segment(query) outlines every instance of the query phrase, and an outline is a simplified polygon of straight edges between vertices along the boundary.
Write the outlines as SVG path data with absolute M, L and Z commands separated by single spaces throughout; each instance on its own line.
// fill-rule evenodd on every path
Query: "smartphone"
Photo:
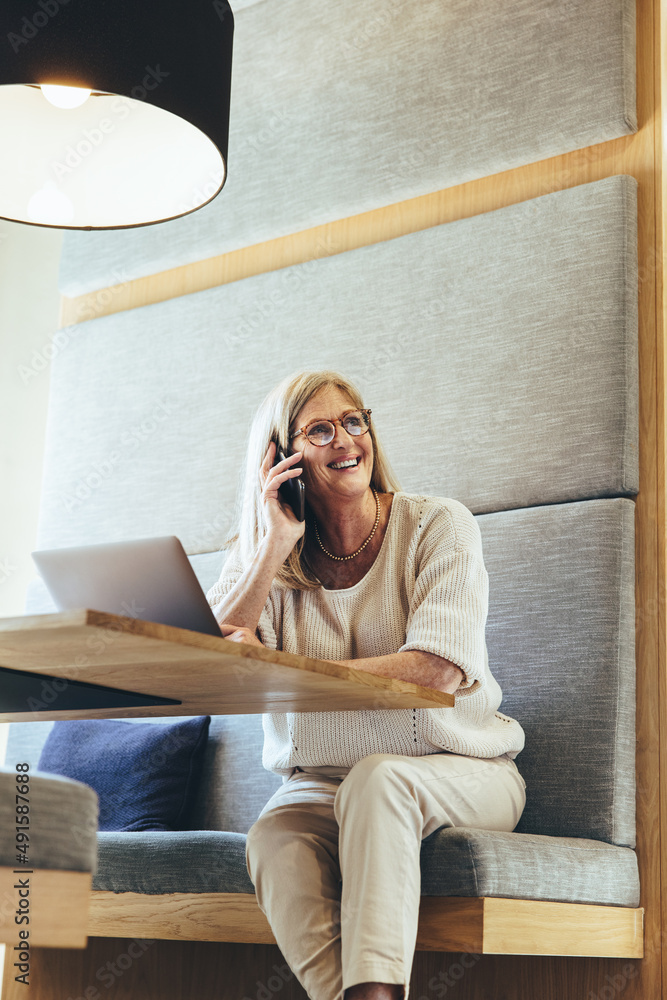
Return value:
M 288 504 L 292 509 L 295 515 L 299 521 L 305 521 L 305 486 L 299 477 L 293 477 L 283 482 L 279 487 L 279 493 L 281 500 Z M 287 457 L 281 449 L 277 441 L 273 440 L 276 446 L 275 465 L 282 461 Z

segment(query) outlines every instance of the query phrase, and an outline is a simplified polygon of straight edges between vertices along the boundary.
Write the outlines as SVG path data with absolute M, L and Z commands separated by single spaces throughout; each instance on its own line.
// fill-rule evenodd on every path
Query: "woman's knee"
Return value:
M 402 789 L 410 795 L 409 785 L 403 778 L 400 768 L 401 759 L 397 755 L 377 753 L 368 755 L 354 764 L 339 786 L 334 803 L 334 812 L 339 824 L 343 813 L 350 802 L 363 802 L 366 809 L 372 810 L 371 801 L 385 800 L 390 787 L 393 795 Z
M 256 868 L 258 864 L 282 864 L 285 853 L 290 855 L 306 850 L 320 854 L 336 856 L 337 852 L 337 825 L 334 818 L 316 807 L 299 805 L 291 807 L 281 807 L 270 811 L 260 816 L 251 827 L 246 836 L 246 863 L 252 878 L 251 866 Z
M 287 841 L 293 840 L 296 832 L 289 819 L 282 810 L 274 810 L 261 815 L 250 828 L 246 836 L 246 844 L 245 849 L 247 867 L 252 879 L 258 864 L 269 862 L 280 855 L 283 844 Z
M 250 828 L 246 836 L 246 856 L 269 857 L 277 851 L 284 840 L 293 836 L 295 832 L 294 824 L 290 822 L 290 817 L 282 810 L 275 810 L 262 814 Z

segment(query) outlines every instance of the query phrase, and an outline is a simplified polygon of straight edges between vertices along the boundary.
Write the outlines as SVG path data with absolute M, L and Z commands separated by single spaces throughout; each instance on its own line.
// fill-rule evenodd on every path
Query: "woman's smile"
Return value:
M 346 458 L 338 459 L 328 465 L 327 467 L 339 472 L 352 473 L 361 465 L 362 460 L 362 456 L 350 456 Z

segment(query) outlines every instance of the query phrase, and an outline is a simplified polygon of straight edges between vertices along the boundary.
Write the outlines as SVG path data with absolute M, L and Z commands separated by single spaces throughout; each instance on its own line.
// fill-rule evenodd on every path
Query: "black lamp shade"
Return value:
M 122 228 L 164 221 L 192 212 L 208 202 L 221 190 L 226 178 L 234 17 L 226 0 L 41 0 L 2 0 L 0 7 L 0 37 L 4 40 L 0 60 L 0 122 L 4 147 L 0 165 L 0 217 L 28 223 L 78 229 Z M 91 93 L 78 108 L 53 107 L 40 87 L 46 84 L 89 89 Z

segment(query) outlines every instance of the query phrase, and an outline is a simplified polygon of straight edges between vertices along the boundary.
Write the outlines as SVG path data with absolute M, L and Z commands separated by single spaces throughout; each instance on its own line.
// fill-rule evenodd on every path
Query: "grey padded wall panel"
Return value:
M 626 499 L 574 503 L 489 514 L 478 517 L 489 578 L 489 614 L 486 631 L 490 666 L 503 691 L 502 711 L 520 721 L 526 733 L 526 747 L 516 760 L 527 785 L 527 803 L 516 831 L 572 837 L 592 837 L 630 848 L 635 845 L 635 812 L 634 503 Z
M 42 548 L 177 533 L 190 553 L 209 552 L 222 545 L 232 527 L 237 486 L 251 414 L 269 389 L 286 374 L 301 367 L 334 367 L 358 381 L 404 490 L 453 496 L 478 512 L 603 496 L 632 495 L 637 491 L 636 182 L 621 175 L 357 250 L 67 328 L 53 365 L 38 546 Z
M 618 845 L 633 846 L 635 837 L 634 732 L 634 504 L 628 499 L 608 499 L 500 512 L 478 516 L 490 586 L 487 638 L 490 668 L 503 689 L 502 711 L 518 719 L 526 731 L 526 747 L 516 762 L 527 784 L 527 803 L 518 831 L 572 837 L 595 837 Z M 210 792 L 196 822 L 203 827 L 245 831 L 271 793 L 261 775 L 261 726 L 258 720 L 236 717 L 214 720 L 212 733 L 219 742 L 213 760 L 209 746 Z M 222 553 L 215 552 L 193 557 L 192 562 L 205 590 L 220 571 Z M 11 726 L 10 750 L 25 752 L 21 739 L 38 740 L 40 748 L 50 727 Z M 241 728 L 245 753 L 230 752 L 226 741 Z M 255 790 L 244 806 L 237 791 L 241 785 Z M 50 610 L 35 605 L 28 611 Z
M 71 296 L 205 258 L 607 140 L 635 131 L 635 0 L 512 0 L 511 4 L 490 0 L 347 0 L 266 0 L 236 12 L 228 180 L 222 194 L 205 208 L 174 222 L 126 231 L 66 234 L 62 259 L 61 290 Z

